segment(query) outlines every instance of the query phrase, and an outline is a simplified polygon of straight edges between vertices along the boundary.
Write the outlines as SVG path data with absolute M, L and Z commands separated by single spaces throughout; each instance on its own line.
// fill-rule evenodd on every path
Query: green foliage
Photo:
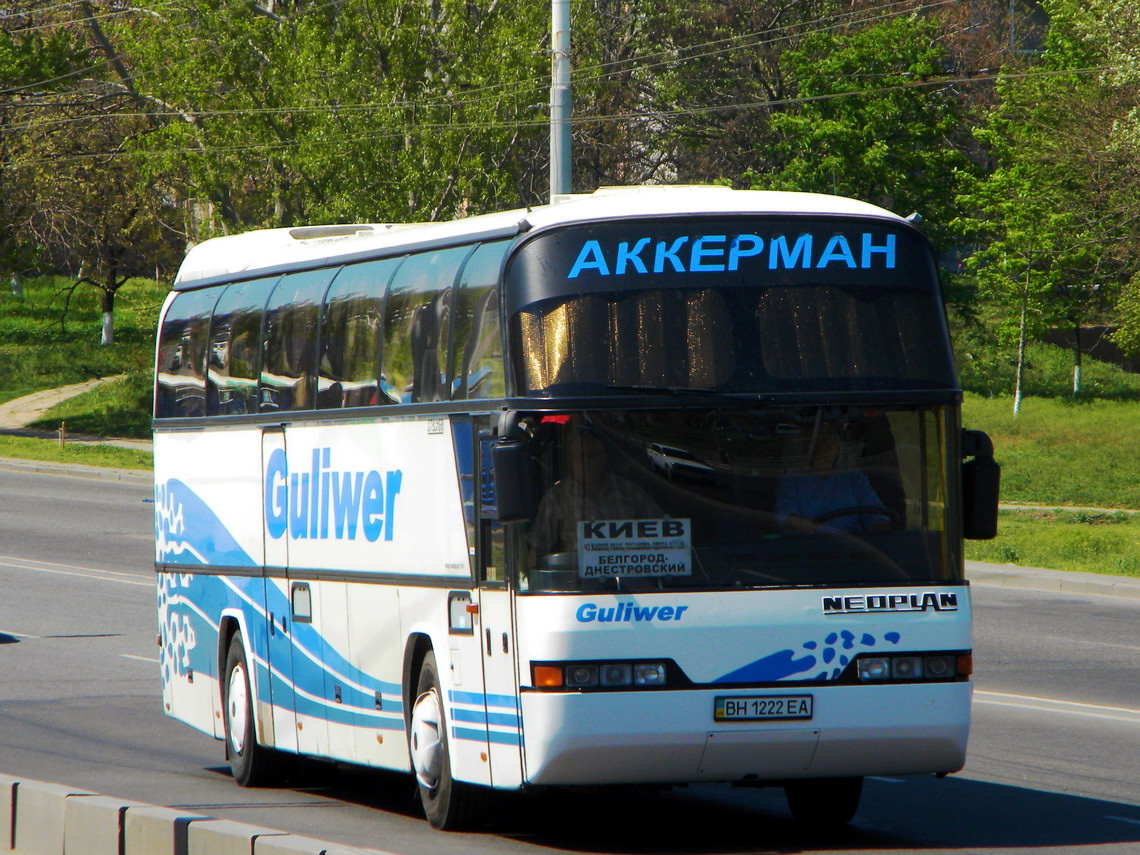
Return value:
M 0 31 L 0 81 L 5 89 L 32 86 L 38 91 L 58 88 L 64 82 L 62 78 L 75 68 L 88 61 L 88 54 L 71 29 L 60 28 L 46 33 L 37 30 L 13 33 Z
M 939 42 L 940 25 L 932 18 L 898 17 L 851 32 L 821 32 L 806 36 L 798 47 L 785 52 L 781 61 L 800 101 L 794 109 L 773 116 L 772 125 L 779 138 L 775 148 L 783 165 L 776 174 L 754 176 L 753 187 L 830 193 L 863 199 L 903 214 L 921 212 L 935 238 L 941 237 L 953 211 L 954 191 L 961 175 L 972 170 L 964 151 L 965 138 L 960 111 L 951 92 L 938 82 L 948 60 Z
M 1119 327 L 1112 336 L 1113 341 L 1127 354 L 1133 356 L 1140 356 L 1140 273 L 1130 279 L 1123 289 L 1117 306 Z
M 540 9 L 504 3 L 476 4 L 455 0 L 413 4 L 392 0 L 350 4 L 278 3 L 272 15 L 252 4 L 218 4 L 209 0 L 160 1 L 144 27 L 122 23 L 118 34 L 140 67 L 153 69 L 145 85 L 176 110 L 144 143 L 170 170 L 183 169 L 207 231 L 318 222 L 430 220 L 518 205 L 518 155 L 534 152 L 524 139 L 546 133 L 530 108 L 541 96 L 546 62 L 540 51 L 548 18 Z

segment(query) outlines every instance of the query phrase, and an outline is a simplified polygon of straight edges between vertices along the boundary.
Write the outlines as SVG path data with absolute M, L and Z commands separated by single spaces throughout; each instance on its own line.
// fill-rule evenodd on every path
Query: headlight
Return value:
M 599 668 L 595 665 L 570 665 L 565 668 L 565 683 L 567 687 L 576 688 L 585 688 L 597 686 L 599 682 Z
M 861 681 L 880 681 L 889 679 L 891 671 L 890 664 L 890 658 L 860 658 L 857 663 L 858 667 L 858 676 Z
M 906 653 L 883 656 L 860 656 L 855 662 L 857 680 L 862 683 L 879 682 L 953 681 L 968 678 L 972 672 L 972 656 L 968 653 Z

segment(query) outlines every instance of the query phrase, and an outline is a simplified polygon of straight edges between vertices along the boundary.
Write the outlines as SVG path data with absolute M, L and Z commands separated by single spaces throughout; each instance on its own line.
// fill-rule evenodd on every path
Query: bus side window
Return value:
M 260 412 L 268 412 L 307 409 L 313 406 L 312 384 L 315 373 L 317 328 L 321 301 L 336 269 L 326 269 L 286 275 L 278 282 L 269 299 L 265 314 L 265 348 L 260 375 Z
M 504 526 L 499 520 L 491 449 L 496 440 L 488 436 L 480 436 L 480 469 L 479 490 L 480 528 L 478 536 L 479 550 L 477 577 L 480 583 L 502 584 L 506 582 L 505 538 Z
M 229 284 L 219 300 L 210 325 L 207 390 L 209 415 L 224 415 L 254 413 L 258 411 L 258 385 L 263 307 L 276 277 L 261 279 Z
M 411 255 L 399 269 L 389 285 L 384 310 L 381 382 L 384 392 L 394 400 L 407 403 L 438 401 L 447 398 L 446 373 L 452 286 L 460 265 L 470 250 L 469 246 Z
M 206 346 L 211 312 L 224 286 L 215 287 L 181 293 L 174 300 L 166 314 L 159 336 L 156 394 L 154 405 L 155 418 L 174 418 L 204 416 L 206 412 Z
M 390 278 L 403 259 L 398 257 L 345 266 L 336 277 L 326 294 L 321 323 L 318 375 L 317 406 L 322 409 L 366 406 L 393 403 L 388 396 L 378 394 L 381 306 L 382 296 Z
M 502 337 L 499 319 L 498 281 L 500 277 L 502 261 L 510 242 L 503 241 L 480 246 L 465 264 L 455 301 L 454 360 L 452 391 L 452 399 L 500 397 L 505 395 Z

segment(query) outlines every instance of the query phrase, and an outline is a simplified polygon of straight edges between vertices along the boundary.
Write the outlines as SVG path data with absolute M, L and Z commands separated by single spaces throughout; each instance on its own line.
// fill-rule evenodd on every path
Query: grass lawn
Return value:
M 148 470 L 152 469 L 152 456 L 150 452 L 138 449 L 126 449 L 104 444 L 94 445 L 84 445 L 72 442 L 61 448 L 57 440 L 0 435 L 0 457 L 7 457 L 58 463 L 70 463 L 114 468 Z
M 986 562 L 1140 577 L 1140 515 L 1118 511 L 1101 513 L 1088 512 L 1029 510 L 1003 510 L 1000 515 L 998 537 L 992 541 L 967 541 L 966 558 Z
M 1056 506 L 1140 509 L 1140 402 L 1103 400 L 1077 403 L 1062 399 L 1024 398 L 1020 415 L 1013 417 L 1010 398 L 989 399 L 967 394 L 963 410 L 964 426 L 985 430 L 994 441 L 995 456 L 1002 466 L 1001 501 Z
M 1140 509 L 1140 401 L 1103 400 L 1075 403 L 1068 399 L 1024 398 L 1020 415 L 1013 417 L 1010 397 L 990 399 L 967 394 L 962 420 L 968 427 L 986 430 L 994 441 L 996 458 L 1002 465 L 1001 499 L 1003 503 L 1076 508 L 1096 508 L 1108 511 L 1005 510 L 1000 515 L 998 537 L 992 541 L 967 541 L 966 556 L 973 560 L 1079 571 L 1140 576 L 1140 515 L 1120 512 L 1124 509 Z

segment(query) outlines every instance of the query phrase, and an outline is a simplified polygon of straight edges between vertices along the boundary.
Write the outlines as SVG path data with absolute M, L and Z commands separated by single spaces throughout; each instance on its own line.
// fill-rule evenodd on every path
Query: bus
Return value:
M 221 741 L 238 785 L 281 785 L 299 756 L 409 773 L 431 826 L 447 830 L 477 823 L 497 790 L 708 783 L 781 788 L 796 819 L 843 824 L 855 814 L 865 776 L 953 773 L 964 765 L 971 709 L 971 607 L 962 538 L 995 535 L 999 470 L 986 435 L 964 429 L 935 255 L 914 223 L 875 206 L 833 196 L 696 187 L 610 188 L 534 208 L 433 224 L 374 224 L 266 230 L 209 240 L 189 250 L 159 319 L 154 408 L 155 525 L 163 703 L 166 713 Z

